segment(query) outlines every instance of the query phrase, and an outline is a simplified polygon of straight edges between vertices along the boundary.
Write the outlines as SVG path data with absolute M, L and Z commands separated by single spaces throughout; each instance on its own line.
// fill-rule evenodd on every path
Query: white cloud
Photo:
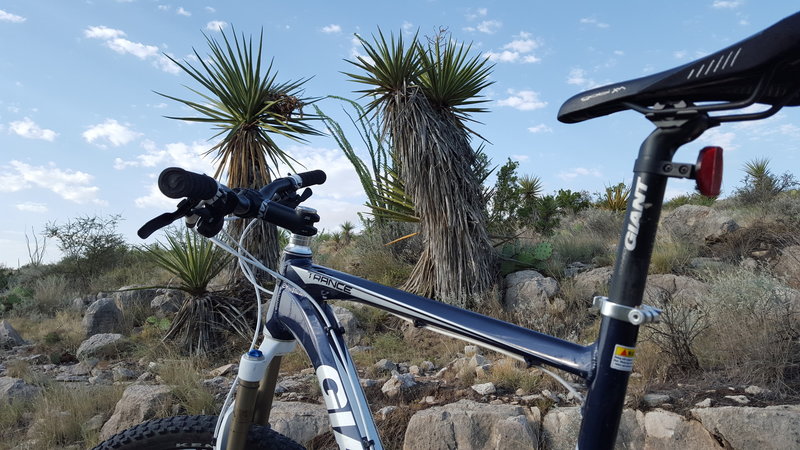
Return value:
M 78 171 L 58 169 L 52 162 L 47 166 L 40 166 L 36 167 L 13 159 L 8 166 L 3 166 L 0 170 L 0 192 L 17 192 L 25 189 L 40 188 L 50 190 L 66 200 L 78 203 L 92 203 L 106 206 L 107 202 L 97 198 L 99 187 L 89 185 L 93 177 L 87 173 Z
M 179 166 L 187 170 L 205 173 L 213 173 L 215 169 L 211 162 L 211 158 L 202 155 L 215 144 L 205 141 L 188 144 L 182 142 L 170 143 L 160 147 L 150 140 L 146 140 L 141 144 L 146 153 L 136 156 L 134 160 L 123 160 L 119 158 L 115 159 L 114 169 L 122 170 L 128 167 L 156 167 Z
M 139 197 L 134 200 L 134 203 L 137 208 L 151 208 L 161 210 L 174 210 L 177 203 L 177 200 L 166 197 L 159 189 L 157 183 L 153 183 L 148 186 L 148 194 L 144 196 Z
M 123 38 L 115 38 L 106 41 L 105 45 L 116 52 L 122 54 L 131 54 L 142 60 L 159 55 L 159 50 L 157 46 L 149 45 L 131 41 Z
M 50 142 L 54 141 L 58 134 L 54 131 L 49 129 L 43 129 L 29 118 L 25 116 L 24 120 L 11 122 L 9 125 L 9 131 L 25 138 L 32 139 L 38 139 L 45 140 Z
M 216 9 L 212 7 L 208 6 L 207 6 L 203 9 L 208 12 L 211 13 L 215 13 L 216 11 Z
M 579 23 L 593 25 L 599 28 L 609 28 L 610 25 L 606 23 L 598 21 L 597 19 L 593 18 L 581 18 Z
M 738 146 L 734 144 L 737 140 L 736 133 L 729 131 L 722 131 L 718 128 L 711 128 L 702 134 L 697 140 L 698 143 L 721 147 L 725 150 L 736 150 Z
M 498 100 L 498 106 L 507 106 L 524 111 L 528 111 L 543 108 L 547 105 L 547 102 L 540 100 L 538 92 L 528 90 L 516 91 L 510 88 L 507 92 L 511 95 L 505 99 Z
M 674 51 L 673 54 L 674 58 L 679 59 L 683 59 L 687 57 L 688 52 L 684 50 Z
M 504 45 L 499 53 L 491 51 L 483 54 L 489 59 L 494 62 L 505 62 L 512 63 L 516 62 L 531 63 L 539 62 L 541 59 L 530 53 L 541 46 L 541 43 L 533 39 L 530 33 L 522 32 L 518 35 L 514 36 L 512 41 Z
M 588 78 L 585 70 L 580 68 L 573 68 L 570 72 L 567 78 L 567 84 L 576 85 L 584 89 L 589 89 L 595 87 L 599 85 L 594 79 Z
M 127 125 L 121 124 L 114 119 L 106 119 L 103 123 L 91 126 L 82 135 L 88 143 L 95 143 L 95 141 L 106 141 L 115 147 L 128 144 L 142 134 L 130 129 Z M 102 147 L 105 146 L 99 142 L 96 144 Z
M 405 20 L 401 26 L 402 30 L 406 33 L 410 33 L 412 32 L 414 27 L 413 23 L 406 21 Z
M 352 165 L 340 150 L 336 149 L 320 148 L 293 145 L 287 150 L 301 165 L 295 165 L 296 171 L 303 171 L 321 169 L 326 172 L 327 180 L 325 184 L 313 189 L 319 193 L 319 197 L 341 200 L 346 199 L 363 198 L 363 189 Z M 281 168 L 280 173 L 287 173 L 289 168 Z
M 191 12 L 190 12 L 186 10 L 182 7 L 179 7 L 176 12 L 178 15 L 187 16 L 187 17 L 192 15 Z
M 48 209 L 46 205 L 42 203 L 28 202 L 17 204 L 15 206 L 18 210 L 28 212 L 40 213 L 44 213 L 48 211 Z
M 212 21 L 211 21 L 206 24 L 206 30 L 211 31 L 221 31 L 225 29 L 228 25 L 227 22 L 216 20 Z
M 473 12 L 467 12 L 466 17 L 469 21 L 474 20 L 478 18 L 487 16 L 488 12 L 488 8 L 479 8 Z
M 167 11 L 171 8 L 170 7 L 169 5 L 159 5 L 157 6 L 158 10 L 163 11 Z
M 737 8 L 742 5 L 743 2 L 739 0 L 715 0 L 712 5 L 713 8 L 718 9 L 733 9 Z
M 512 154 L 511 157 L 512 160 L 516 160 L 517 161 L 522 162 L 526 161 L 530 159 L 530 157 L 529 155 L 521 154 Z
M 538 133 L 549 133 L 553 131 L 552 128 L 547 125 L 543 123 L 528 128 L 528 131 L 535 134 Z
M 320 30 L 324 33 L 331 34 L 336 33 L 340 33 L 341 31 L 341 26 L 337 24 L 332 24 L 325 26 Z
M 129 40 L 121 37 L 127 35 L 124 31 L 103 26 L 91 26 L 84 30 L 84 36 L 88 38 L 98 39 L 102 40 L 105 46 L 120 54 L 130 54 L 142 60 L 150 60 L 154 66 L 166 72 L 173 74 L 180 73 L 180 69 L 160 52 L 159 47 Z
M 602 173 L 598 170 L 593 168 L 589 169 L 581 167 L 571 169 L 565 172 L 560 172 L 557 176 L 562 179 L 567 181 L 579 177 L 591 176 L 596 177 L 602 177 Z
M 84 36 L 88 38 L 93 38 L 107 40 L 125 36 L 125 34 L 123 31 L 111 28 L 104 26 L 89 26 L 84 32 Z
M 17 23 L 24 23 L 27 19 L 21 16 L 10 13 L 0 9 L 0 21 L 6 22 Z
M 477 31 L 487 34 L 493 34 L 499 30 L 502 26 L 502 22 L 495 20 L 488 20 L 482 22 L 476 26 Z

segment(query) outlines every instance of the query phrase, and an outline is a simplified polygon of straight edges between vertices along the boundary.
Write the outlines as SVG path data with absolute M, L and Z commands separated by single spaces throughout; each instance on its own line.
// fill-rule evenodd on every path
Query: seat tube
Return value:
M 653 168 L 670 161 L 679 146 L 694 139 L 709 126 L 706 117 L 702 116 L 673 126 L 657 128 L 642 144 L 636 165 L 624 223 L 618 248 L 613 278 L 609 292 L 609 301 L 633 308 L 641 305 L 665 190 L 667 177 Z M 583 407 L 583 417 L 577 449 L 613 449 L 632 367 L 638 333 L 638 326 L 625 321 L 603 316 L 596 346 L 596 366 L 593 377 L 589 380 L 589 391 Z

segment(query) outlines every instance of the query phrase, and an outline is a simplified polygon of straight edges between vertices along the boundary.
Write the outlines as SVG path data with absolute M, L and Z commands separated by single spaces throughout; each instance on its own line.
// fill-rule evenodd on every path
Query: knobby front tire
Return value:
M 97 446 L 92 450 L 171 450 L 176 449 L 189 450 L 193 449 L 202 450 L 213 449 L 213 434 L 217 420 L 216 416 L 199 415 L 195 416 L 178 416 L 152 420 L 140 424 L 116 434 Z M 263 450 L 304 450 L 303 446 L 266 426 L 251 426 L 248 436 L 246 449 Z

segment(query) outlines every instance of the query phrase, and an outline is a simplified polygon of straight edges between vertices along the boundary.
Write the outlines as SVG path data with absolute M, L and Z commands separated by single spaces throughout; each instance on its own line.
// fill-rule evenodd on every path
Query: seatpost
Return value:
M 697 113 L 687 118 L 662 120 L 652 120 L 658 127 L 642 143 L 634 169 L 634 175 L 622 232 L 618 247 L 614 273 L 607 302 L 613 309 L 637 308 L 641 305 L 667 181 L 667 177 L 662 169 L 664 165 L 670 163 L 674 154 L 680 146 L 693 140 L 714 124 L 705 114 Z M 583 418 L 577 449 L 613 449 L 632 367 L 639 326 L 619 315 L 605 313 L 603 308 L 599 337 L 596 343 L 596 368 L 593 375 L 589 380 L 589 392 L 583 407 Z

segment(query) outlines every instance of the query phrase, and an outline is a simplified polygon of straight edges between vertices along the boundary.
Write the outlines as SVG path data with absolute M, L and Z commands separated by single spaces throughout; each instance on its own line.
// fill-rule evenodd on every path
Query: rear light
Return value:
M 697 188 L 700 193 L 707 197 L 715 197 L 720 195 L 723 170 L 723 148 L 709 146 L 702 149 L 699 154 L 696 166 L 695 176 Z

